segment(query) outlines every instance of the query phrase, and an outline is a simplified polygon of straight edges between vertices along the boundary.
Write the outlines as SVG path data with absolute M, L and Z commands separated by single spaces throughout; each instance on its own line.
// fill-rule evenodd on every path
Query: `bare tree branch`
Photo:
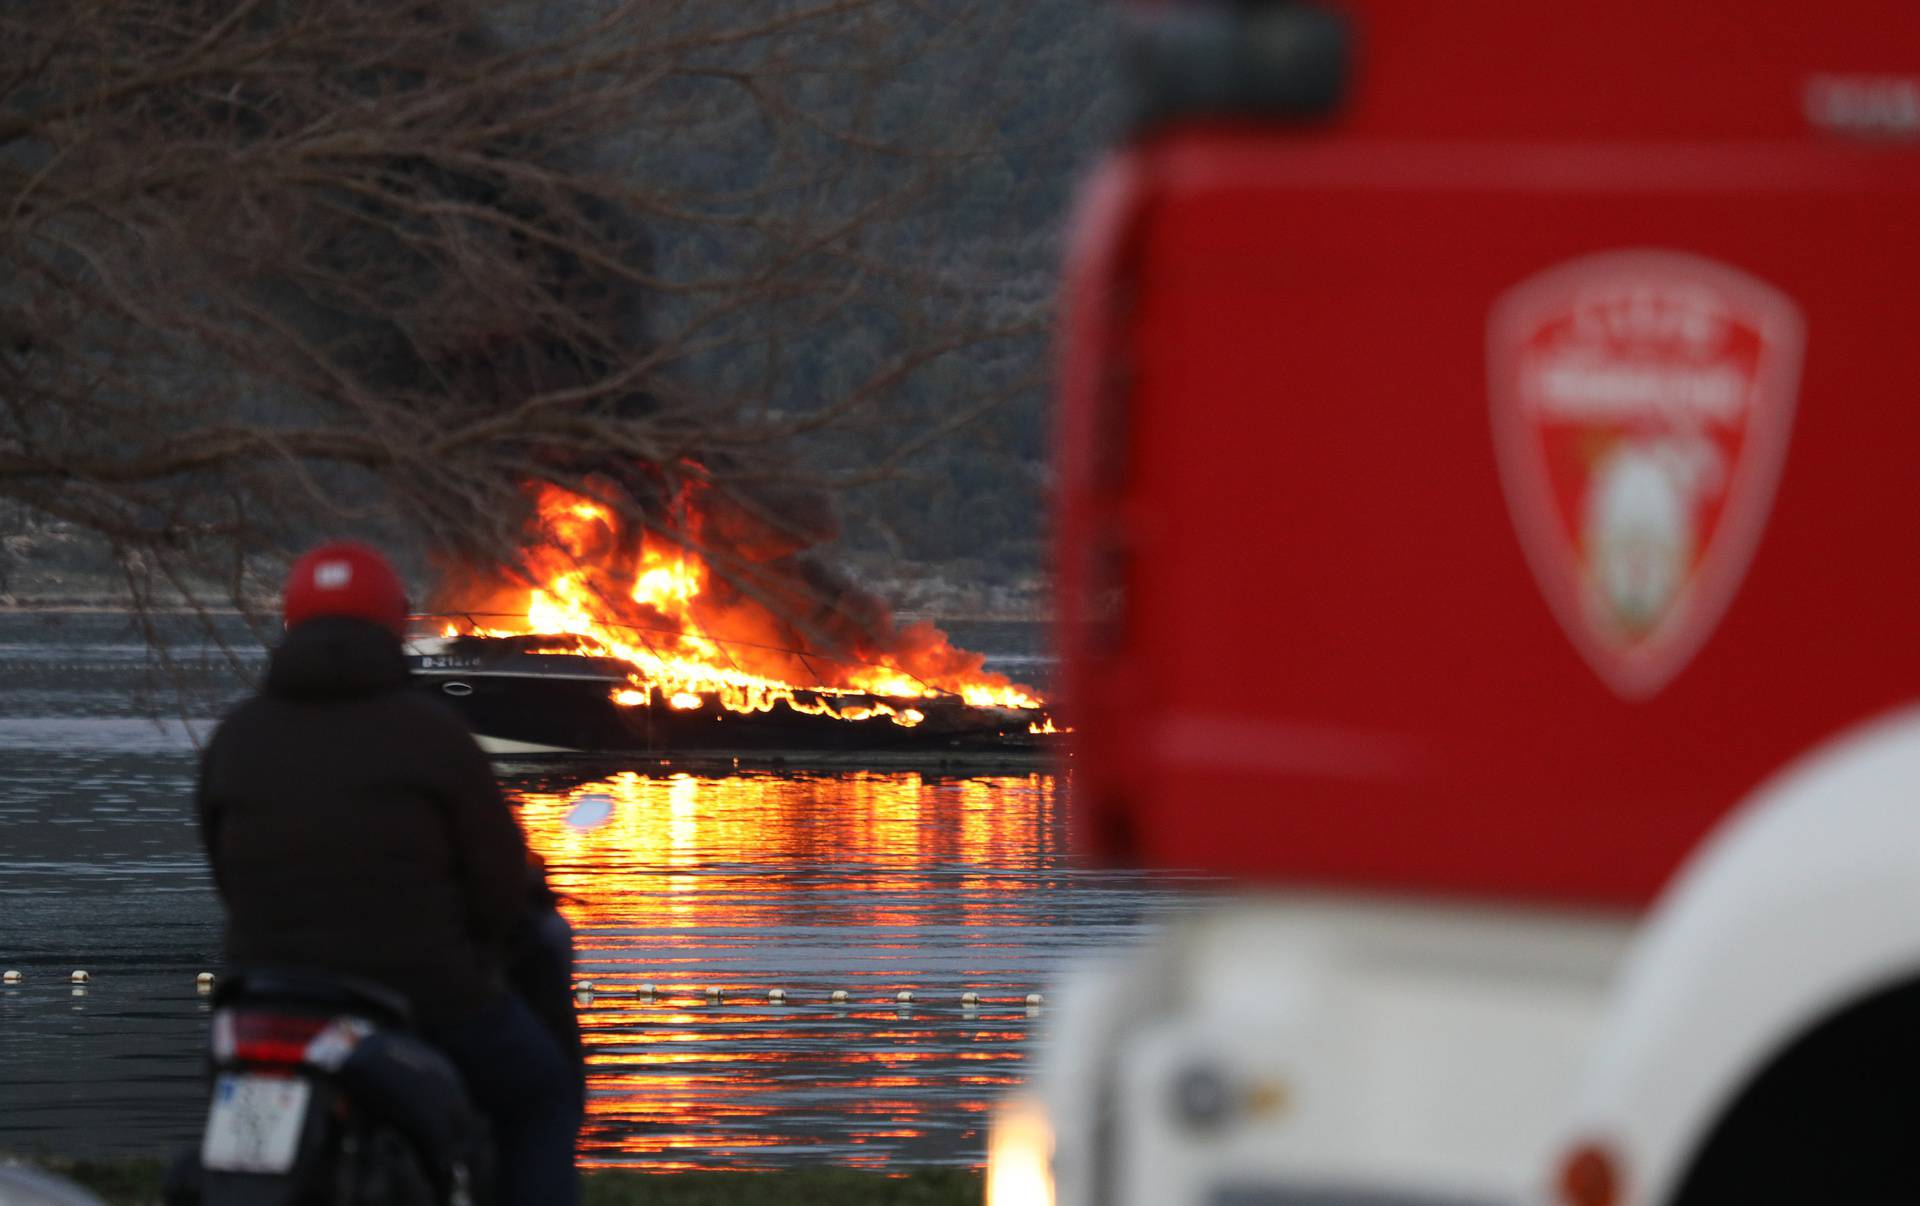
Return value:
M 834 492 L 885 478 L 1034 381 L 1028 356 L 1044 325 L 1045 297 L 1019 297 L 992 268 L 940 245 L 938 206 L 1003 149 L 1000 104 L 984 86 L 1013 9 L 983 2 L 935 6 L 908 0 L 612 0 L 578 9 L 508 0 L 23 0 L 0 11 L 0 499 L 99 534 L 122 558 L 130 599 L 144 607 L 163 589 L 194 609 L 254 603 L 247 595 L 289 545 L 333 529 L 371 525 L 466 561 L 507 561 L 524 535 L 529 484 L 616 483 L 611 500 L 653 530 L 674 528 L 663 484 L 685 472 L 792 543 L 819 539 L 818 508 L 762 504 L 764 490 Z M 935 88 L 914 73 L 957 48 L 977 48 L 979 77 Z M 715 548 L 715 565 L 790 603 L 799 587 L 755 584 L 753 562 Z M 937 405 L 928 374 L 976 376 Z

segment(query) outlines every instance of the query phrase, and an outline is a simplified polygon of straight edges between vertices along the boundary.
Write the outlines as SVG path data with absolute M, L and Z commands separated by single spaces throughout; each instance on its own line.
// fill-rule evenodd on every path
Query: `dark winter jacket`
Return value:
M 203 838 L 227 913 L 226 952 L 230 964 L 305 967 L 372 979 L 404 993 L 429 1029 L 455 1020 L 500 996 L 505 956 L 529 924 L 532 881 L 524 839 L 481 751 L 458 715 L 409 685 L 400 642 L 385 629 L 359 620 L 322 618 L 297 626 L 273 654 L 264 688 L 222 722 L 203 757 L 198 803 Z

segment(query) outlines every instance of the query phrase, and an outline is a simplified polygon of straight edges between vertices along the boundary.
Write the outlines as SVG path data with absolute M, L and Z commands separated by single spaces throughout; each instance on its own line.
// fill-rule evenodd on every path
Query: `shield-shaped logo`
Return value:
M 1491 312 L 1489 345 L 1494 432 L 1505 491 L 1527 559 L 1557 619 L 1599 675 L 1623 698 L 1645 698 L 1661 690 L 1695 654 L 1733 600 L 1762 533 L 1783 464 L 1800 374 L 1804 323 L 1786 295 L 1742 272 L 1694 255 L 1668 251 L 1621 251 L 1588 256 L 1548 270 L 1507 292 Z

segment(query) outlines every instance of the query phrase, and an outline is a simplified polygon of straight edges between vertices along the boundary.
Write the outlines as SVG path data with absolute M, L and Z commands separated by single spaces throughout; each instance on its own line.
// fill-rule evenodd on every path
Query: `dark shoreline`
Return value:
M 949 624 L 1050 624 L 1054 617 L 1046 609 L 1035 608 L 1026 610 L 998 612 L 902 609 L 894 613 L 894 619 L 899 623 L 930 622 L 937 626 Z M 136 610 L 125 603 L 77 597 L 0 600 L 0 615 L 95 615 L 132 615 Z M 149 614 L 184 615 L 239 616 L 247 613 L 230 605 L 194 607 L 183 604 L 148 607 Z M 266 598 L 250 607 L 254 615 L 277 616 L 278 599 Z

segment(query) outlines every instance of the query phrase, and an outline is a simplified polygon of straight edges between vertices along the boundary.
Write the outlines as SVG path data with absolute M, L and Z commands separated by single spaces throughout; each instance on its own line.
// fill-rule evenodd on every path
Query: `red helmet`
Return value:
M 301 556 L 291 568 L 283 594 L 283 620 L 288 629 L 310 619 L 329 616 L 357 618 L 378 624 L 403 637 L 408 609 L 405 587 L 392 565 L 377 551 L 357 542 L 337 541 L 319 545 Z

